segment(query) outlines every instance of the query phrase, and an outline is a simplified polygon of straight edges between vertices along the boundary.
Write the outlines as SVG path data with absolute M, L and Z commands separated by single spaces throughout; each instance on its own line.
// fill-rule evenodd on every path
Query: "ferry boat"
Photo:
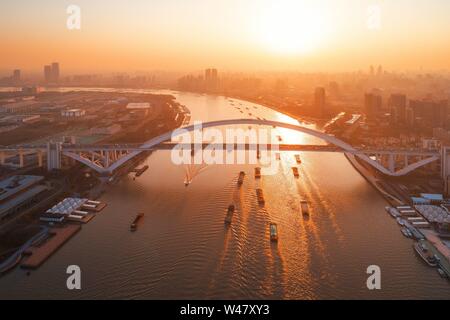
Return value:
M 227 213 L 225 219 L 225 223 L 227 224 L 231 224 L 233 216 L 235 210 L 235 206 L 234 205 L 230 205 L 228 208 Z
M 259 167 L 255 168 L 255 177 L 256 179 L 260 179 L 261 177 L 261 169 L 262 168 Z
M 130 230 L 134 232 L 135 231 L 137 230 L 138 224 L 140 220 L 144 217 L 144 214 L 142 213 L 138 213 L 138 214 L 134 220 L 133 221 L 130 227 Z
M 421 242 L 417 242 L 414 244 L 414 248 L 416 252 L 428 265 L 432 267 L 436 267 L 438 263 L 438 261 L 434 255 L 432 255 L 425 244 Z
M 245 176 L 245 172 L 243 171 L 242 170 L 239 174 L 238 182 L 237 182 L 240 187 L 243 184 Z
M 295 155 L 295 157 L 297 164 L 301 164 L 302 162 L 300 156 L 301 155 Z
M 257 199 L 258 197 L 258 203 L 262 205 L 263 204 L 265 204 L 265 198 L 264 200 L 263 190 L 261 189 L 256 189 Z
M 295 177 L 298 178 L 300 177 L 300 175 L 297 167 L 292 167 L 292 170 Z
M 273 242 L 277 242 L 278 240 L 278 231 L 277 224 L 275 223 L 270 223 L 270 240 Z
M 302 214 L 308 216 L 309 214 L 309 209 L 308 202 L 305 200 L 301 200 L 301 206 Z

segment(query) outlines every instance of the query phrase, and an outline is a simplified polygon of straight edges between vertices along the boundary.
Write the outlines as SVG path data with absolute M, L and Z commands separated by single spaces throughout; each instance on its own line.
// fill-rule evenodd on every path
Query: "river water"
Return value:
M 27 276 L 23 270 L 17 269 L 0 278 L 0 298 L 125 299 L 241 299 L 309 299 L 450 298 L 450 286 L 435 270 L 427 267 L 415 254 L 412 247 L 413 242 L 403 237 L 397 224 L 385 211 L 386 202 L 351 165 L 341 153 L 304 153 L 299 179 L 294 179 L 291 169 L 295 164 L 294 153 L 283 153 L 277 174 L 254 180 L 253 165 L 212 165 L 201 170 L 188 188 L 184 184 L 186 167 L 173 165 L 169 151 L 156 151 L 145 161 L 151 168 L 135 181 L 130 175 L 108 189 L 101 200 L 109 205 L 41 267 Z M 159 92 L 175 94 L 177 101 L 191 109 L 192 121 L 258 117 L 293 123 L 297 121 L 265 107 L 234 99 L 234 104 L 246 112 L 242 115 L 226 97 L 164 91 Z M 66 267 L 74 264 L 80 266 L 82 273 L 82 290 L 69 291 L 66 287 Z M 275 129 L 285 143 L 316 143 L 316 139 L 284 129 Z M 366 268 L 377 264 L 381 269 L 381 290 L 368 291 Z M 223 226 L 226 209 L 233 202 L 237 209 L 230 228 Z M 145 216 L 136 233 L 129 232 L 129 226 L 137 212 L 145 212 Z M 268 224 L 276 221 L 279 231 L 278 245 L 270 243 Z M 310 203 L 311 216 L 306 220 L 300 213 L 300 199 L 307 199 Z M 255 188 L 263 188 L 266 204 L 263 208 L 257 204 Z M 242 189 L 236 187 L 237 175 L 242 170 L 247 173 Z

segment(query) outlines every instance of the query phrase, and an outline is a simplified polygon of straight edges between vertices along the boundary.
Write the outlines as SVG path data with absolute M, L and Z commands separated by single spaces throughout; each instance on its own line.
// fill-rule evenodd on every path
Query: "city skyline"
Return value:
M 389 2 L 385 1 L 351 1 L 345 5 L 327 0 L 315 1 L 228 1 L 209 2 L 201 0 L 181 4 L 175 1 L 138 1 L 132 6 L 114 2 L 106 4 L 77 1 L 81 11 L 81 30 L 68 30 L 66 26 L 68 3 L 48 0 L 35 5 L 21 1 L 2 4 L 0 26 L 3 42 L 1 72 L 18 68 L 27 72 L 38 72 L 47 61 L 59 61 L 68 73 L 87 72 L 118 72 L 126 70 L 154 70 L 185 71 L 203 68 L 205 62 L 222 70 L 236 71 L 276 70 L 327 71 L 365 70 L 369 64 L 381 64 L 388 70 L 450 70 L 450 45 L 446 35 L 450 23 L 444 14 L 450 9 L 450 5 L 447 1 L 417 2 L 413 5 L 406 1 Z

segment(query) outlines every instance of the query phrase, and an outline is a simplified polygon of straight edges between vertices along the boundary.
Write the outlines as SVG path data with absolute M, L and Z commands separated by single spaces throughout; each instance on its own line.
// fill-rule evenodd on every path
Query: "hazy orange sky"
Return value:
M 269 0 L 158 0 L 110 1 L 76 0 L 70 1 L 52 0 L 30 1 L 0 1 L 0 33 L 1 37 L 0 70 L 17 68 L 33 71 L 41 71 L 43 65 L 58 60 L 64 73 L 83 72 L 172 70 L 189 71 L 213 65 L 222 70 L 274 70 L 337 71 L 367 69 L 370 64 L 381 64 L 389 70 L 450 69 L 450 1 L 446 0 Z M 81 7 L 81 30 L 68 30 L 66 26 L 67 14 L 66 9 L 71 3 Z M 380 13 L 378 25 L 377 7 Z

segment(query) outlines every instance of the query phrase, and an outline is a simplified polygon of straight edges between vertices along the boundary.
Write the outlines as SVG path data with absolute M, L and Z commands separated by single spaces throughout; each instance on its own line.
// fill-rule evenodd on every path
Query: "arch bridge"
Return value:
M 101 174 L 111 174 L 120 167 L 144 151 L 149 151 L 173 148 L 176 144 L 167 143 L 173 138 L 186 132 L 191 132 L 198 129 L 198 125 L 194 124 L 171 131 L 154 138 L 141 145 L 129 144 L 101 145 L 75 145 L 55 143 L 49 143 L 43 146 L 16 146 L 0 148 L 0 164 L 4 164 L 9 157 L 20 157 L 19 163 L 23 165 L 23 156 L 34 152 L 38 154 L 40 165 L 42 165 L 42 154 L 45 153 L 47 157 L 47 169 L 59 168 L 62 156 L 70 158 L 82 163 Z M 321 139 L 329 144 L 324 146 L 280 145 L 280 151 L 320 151 L 350 153 L 372 166 L 382 173 L 389 176 L 402 176 L 440 159 L 444 153 L 439 151 L 419 150 L 392 150 L 358 149 L 343 141 L 333 136 L 320 131 L 298 125 L 275 121 L 259 119 L 228 119 L 201 123 L 201 129 L 216 127 L 240 125 L 270 126 L 288 129 L 306 134 Z M 398 162 L 402 163 L 400 168 Z

